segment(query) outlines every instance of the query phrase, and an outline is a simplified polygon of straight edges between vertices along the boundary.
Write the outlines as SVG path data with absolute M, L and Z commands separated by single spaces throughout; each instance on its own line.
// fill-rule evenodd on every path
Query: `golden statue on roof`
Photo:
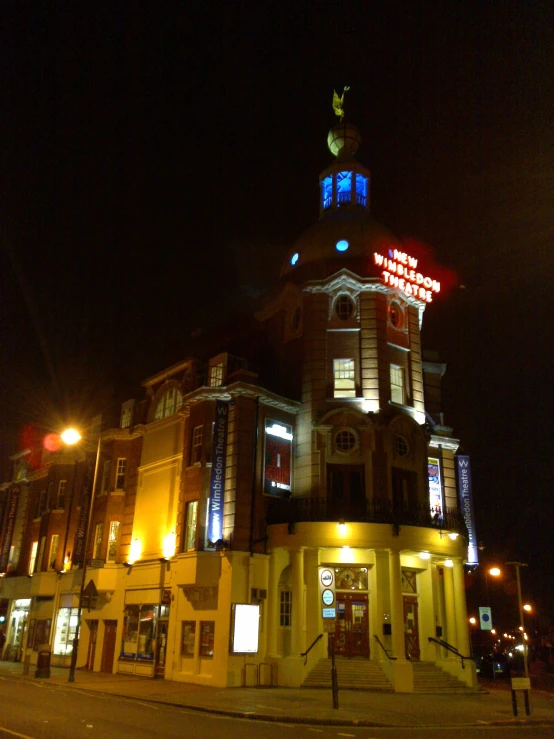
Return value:
M 343 106 L 344 102 L 344 98 L 345 94 L 350 88 L 349 86 L 344 86 L 341 98 L 334 90 L 333 99 L 333 108 L 335 113 L 339 118 L 342 123 L 345 114 Z

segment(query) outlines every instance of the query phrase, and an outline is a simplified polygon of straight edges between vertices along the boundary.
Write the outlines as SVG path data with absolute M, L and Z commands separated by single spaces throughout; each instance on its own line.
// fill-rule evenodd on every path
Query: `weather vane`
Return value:
M 341 97 L 339 97 L 336 91 L 334 91 L 333 98 L 333 108 L 335 113 L 339 118 L 342 123 L 345 114 L 343 106 L 344 102 L 344 98 L 345 94 L 350 88 L 349 86 L 345 86 Z

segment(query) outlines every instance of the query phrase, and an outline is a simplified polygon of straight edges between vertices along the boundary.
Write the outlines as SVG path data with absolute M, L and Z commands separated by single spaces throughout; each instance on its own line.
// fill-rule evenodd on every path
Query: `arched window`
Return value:
M 179 406 L 181 405 L 182 399 L 182 394 L 176 386 L 170 386 L 158 400 L 154 417 L 155 421 L 160 420 L 174 414 Z

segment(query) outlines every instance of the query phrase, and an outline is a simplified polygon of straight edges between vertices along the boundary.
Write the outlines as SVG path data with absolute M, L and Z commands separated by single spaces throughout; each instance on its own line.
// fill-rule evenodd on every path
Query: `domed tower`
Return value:
M 281 375 L 280 393 L 300 402 L 293 430 L 293 482 L 288 496 L 270 502 L 268 513 L 268 545 L 274 569 L 272 599 L 289 598 L 276 592 L 290 587 L 292 603 L 307 602 L 307 633 L 298 620 L 293 627 L 289 646 L 273 647 L 289 660 L 279 668 L 286 671 L 294 654 L 302 652 L 322 630 L 326 622 L 319 605 L 318 567 L 325 565 L 336 578 L 336 600 L 335 621 L 328 627 L 337 655 L 387 661 L 386 650 L 397 658 L 389 670 L 396 691 L 413 690 L 412 660 L 439 661 L 443 656 L 426 637 L 446 634 L 464 656 L 469 654 L 463 587 L 463 539 L 455 535 L 464 530 L 458 510 L 453 457 L 459 443 L 446 434 L 438 440 L 428 432 L 424 393 L 424 374 L 420 330 L 424 307 L 441 288 L 415 255 L 407 253 L 393 234 L 374 220 L 370 212 L 370 172 L 355 159 L 361 140 L 358 130 L 342 119 L 330 130 L 327 143 L 335 161 L 319 175 L 319 220 L 297 239 L 282 266 L 278 291 L 257 317 L 266 324 L 265 336 L 274 343 L 274 376 Z M 470 672 L 458 671 L 465 681 Z

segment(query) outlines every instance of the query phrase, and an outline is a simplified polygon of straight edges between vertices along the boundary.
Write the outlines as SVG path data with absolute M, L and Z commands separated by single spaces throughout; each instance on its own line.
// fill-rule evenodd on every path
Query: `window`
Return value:
M 346 203 L 351 203 L 352 179 L 352 171 L 343 171 L 336 174 L 336 190 L 337 204 Z
M 48 485 L 47 497 L 46 500 L 47 510 L 51 510 L 53 503 L 52 497 L 53 498 L 54 483 L 52 480 Z
M 332 203 L 332 177 L 333 176 L 329 175 L 321 181 L 321 185 L 322 203 L 324 209 L 331 207 Z
M 280 593 L 280 626 L 285 627 L 292 627 L 292 592 L 287 590 L 282 590 Z
M 333 359 L 334 386 L 334 398 L 345 397 L 355 397 L 355 368 L 353 359 Z
M 196 547 L 197 516 L 198 506 L 198 501 L 192 501 L 187 504 L 186 509 L 186 524 L 185 547 L 185 551 L 193 551 Z
M 355 449 L 357 442 L 354 432 L 348 429 L 340 429 L 335 435 L 334 440 L 335 450 L 340 453 L 348 453 Z
M 404 370 L 401 366 L 390 364 L 390 371 L 391 395 L 391 401 L 398 404 L 405 404 L 404 374 Z
M 182 402 L 182 394 L 176 386 L 173 386 L 168 388 L 158 401 L 154 417 L 155 421 L 163 419 L 175 413 Z
M 355 307 L 354 303 L 351 297 L 345 294 L 341 294 L 336 300 L 334 306 L 335 316 L 342 321 L 347 321 L 354 315 Z
M 149 604 L 145 605 L 129 605 L 125 607 L 120 657 L 125 660 L 140 661 L 154 661 L 154 648 L 158 605 Z
M 117 548 L 119 535 L 120 525 L 120 521 L 111 521 L 110 524 L 108 544 L 106 562 L 115 562 L 116 560 Z
M 60 608 L 57 616 L 56 627 L 53 649 L 53 654 L 58 655 L 64 655 L 71 654 L 73 647 L 73 641 L 75 637 L 76 629 L 78 621 L 78 608 Z
M 111 460 L 107 460 L 104 462 L 102 476 L 101 493 L 107 493 L 109 489 L 109 482 L 111 466 Z
M 36 561 L 38 545 L 38 541 L 33 541 L 31 548 L 31 554 L 30 556 L 28 573 L 30 575 L 34 574 Z
M 200 657 L 209 658 L 213 658 L 215 630 L 215 621 L 200 621 Z
M 116 486 L 115 484 L 116 489 L 120 490 L 124 488 L 125 483 L 126 463 L 126 458 L 119 458 L 117 462 L 116 481 Z
M 59 483 L 57 496 L 56 509 L 63 509 L 65 504 L 65 497 L 67 485 L 67 481 L 62 479 Z
M 47 494 L 46 489 L 40 492 L 39 497 L 37 501 L 37 505 L 35 513 L 35 519 L 39 518 L 46 512 L 47 508 Z
M 192 437 L 191 464 L 201 463 L 202 457 L 203 425 L 194 427 Z
M 367 200 L 368 178 L 358 173 L 355 175 L 356 179 L 356 200 L 358 204 L 365 206 L 367 204 Z
M 46 539 L 44 535 L 40 540 L 37 556 L 35 570 L 37 572 L 42 570 L 42 566 L 44 554 Z
M 59 535 L 56 534 L 51 537 L 50 551 L 48 561 L 48 570 L 56 570 L 56 561 L 59 544 Z
M 182 631 L 181 654 L 183 658 L 190 658 L 194 657 L 196 629 L 196 622 L 192 621 L 184 621 L 182 624 Z
M 223 372 L 224 366 L 222 362 L 217 364 L 210 367 L 209 386 L 213 387 L 223 385 Z
M 98 559 L 100 558 L 103 535 L 104 523 L 97 523 L 95 531 L 95 535 L 93 555 L 93 559 Z

